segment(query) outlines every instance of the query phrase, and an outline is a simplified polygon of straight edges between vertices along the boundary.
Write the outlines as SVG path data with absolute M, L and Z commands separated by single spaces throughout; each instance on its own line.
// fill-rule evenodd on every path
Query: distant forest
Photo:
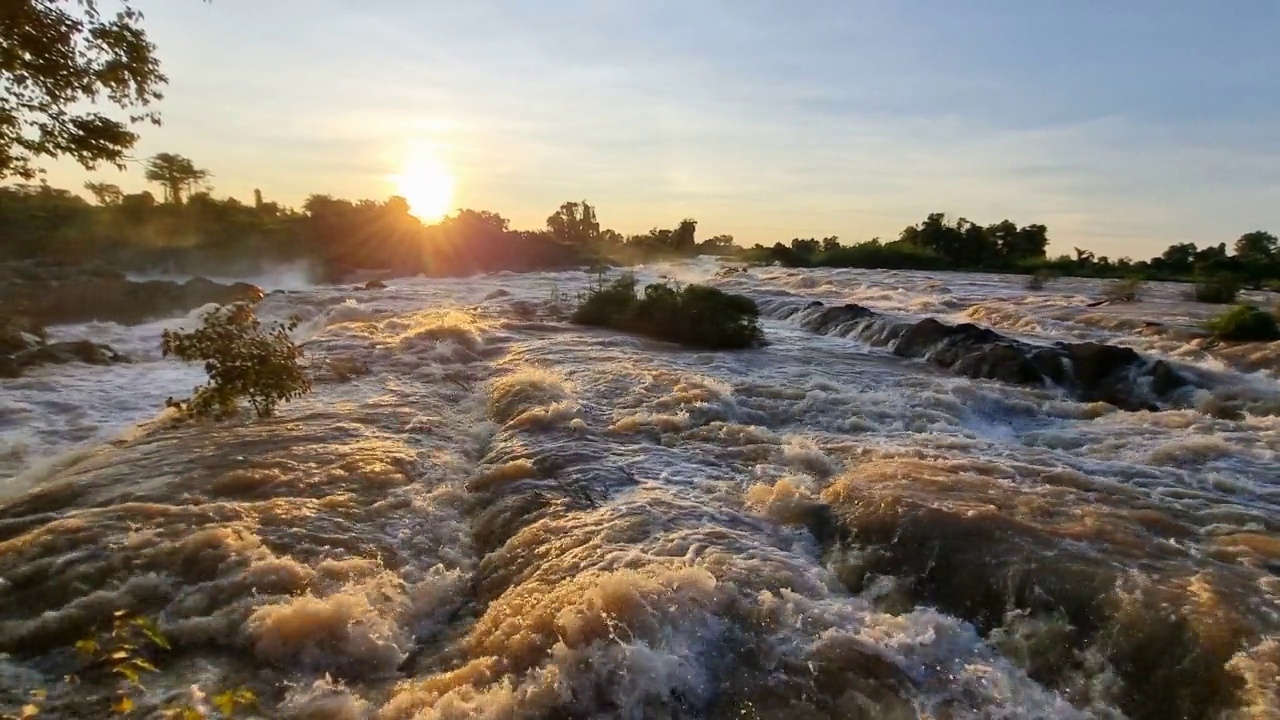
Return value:
M 514 230 L 507 219 L 492 211 L 460 210 L 436 223 L 424 223 L 412 215 L 407 200 L 396 196 L 383 201 L 337 199 L 327 195 L 311 195 L 299 210 L 268 201 L 257 191 L 252 203 L 211 196 L 207 186 L 208 173 L 181 156 L 163 154 L 149 160 L 147 178 L 161 186 L 161 200 L 150 192 L 126 194 L 113 184 L 85 183 L 93 203 L 68 190 L 33 184 L 0 186 L 0 259 L 44 258 L 71 262 L 98 261 L 129 269 L 216 274 L 247 271 L 282 262 L 309 261 L 327 279 L 337 280 L 355 270 L 374 269 L 400 275 L 457 275 L 504 270 L 523 271 L 600 264 L 630 264 L 665 257 L 732 253 L 736 247 L 732 237 L 721 235 L 698 242 L 696 221 L 686 218 L 670 228 L 627 237 L 599 225 L 594 208 L 587 202 L 564 202 L 538 230 Z
M 1128 257 L 1114 259 L 1075 247 L 1073 255 L 1047 257 L 1048 228 L 1037 224 L 1020 227 L 1008 219 L 985 227 L 961 217 L 951 222 L 943 213 L 934 213 L 918 224 L 906 227 L 895 241 L 884 242 L 879 239 L 843 246 L 837 237 L 797 239 L 767 247 L 759 244 L 743 253 L 748 259 L 797 267 L 839 267 L 934 270 L 959 270 L 1089 277 L 1184 281 L 1227 280 L 1246 287 L 1280 290 L 1280 252 L 1276 236 L 1261 230 L 1243 234 L 1229 246 L 1226 242 L 1201 248 L 1192 243 L 1173 244 L 1156 258 L 1136 261 Z
M 165 153 L 147 161 L 147 177 L 162 192 L 159 199 L 150 192 L 126 194 L 113 184 L 85 183 L 93 203 L 70 191 L 41 184 L 17 184 L 0 187 L 0 259 L 43 258 L 71 262 L 100 261 L 128 269 L 211 274 L 249 273 L 273 263 L 309 261 L 324 279 L 337 280 L 357 270 L 382 270 L 393 274 L 446 276 L 505 270 L 525 271 L 605 264 L 631 264 L 659 259 L 711 254 L 751 263 L 881 269 L 964 270 L 1193 281 L 1227 277 L 1244 286 L 1280 288 L 1280 254 L 1274 234 L 1252 231 L 1232 242 L 1200 248 L 1190 243 L 1175 244 L 1152 260 L 1113 259 L 1075 248 L 1074 256 L 1047 257 L 1048 227 L 1036 224 L 1020 226 L 1008 220 L 985 226 L 935 213 L 886 242 L 878 238 L 846 246 L 837 237 L 805 238 L 742 249 L 729 234 L 697 240 L 697 221 L 685 218 L 672 227 L 629 236 L 602 227 L 589 202 L 565 202 L 548 217 L 544 228 L 518 231 L 499 213 L 466 209 L 429 225 L 416 219 L 404 198 L 353 201 L 312 194 L 298 210 L 267 201 L 256 191 L 252 203 L 213 197 L 207 185 L 210 173 L 182 156 Z

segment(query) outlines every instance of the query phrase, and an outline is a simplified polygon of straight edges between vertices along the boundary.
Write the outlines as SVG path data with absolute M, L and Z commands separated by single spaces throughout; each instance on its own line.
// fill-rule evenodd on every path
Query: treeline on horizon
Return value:
M 629 236 L 602 227 L 588 202 L 565 202 L 547 219 L 544 229 L 513 230 L 508 219 L 491 211 L 464 209 L 431 224 L 419 221 L 404 198 L 352 201 L 319 194 L 310 195 L 299 210 L 268 201 L 256 190 L 252 204 L 211 195 L 207 183 L 210 174 L 179 155 L 160 154 L 147 162 L 147 178 L 163 190 L 160 200 L 149 191 L 127 194 L 113 184 L 85 183 L 94 203 L 69 190 L 28 183 L 0 187 L 0 259 L 46 258 L 71 262 L 100 261 L 128 269 L 212 274 L 245 273 L 280 263 L 306 261 L 319 271 L 323 280 L 339 280 L 357 270 L 376 270 L 398 275 L 452 276 L 505 270 L 526 271 L 606 264 L 630 264 L 668 257 L 732 253 L 736 247 L 732 236 L 722 235 L 698 241 L 696 220 L 684 219 L 673 228 Z
M 1019 226 L 1008 219 L 985 227 L 961 217 L 951 222 L 944 213 L 932 213 L 922 222 L 905 228 L 896 240 L 885 242 L 878 238 L 851 245 L 842 245 L 837 237 L 796 239 L 768 247 L 759 244 L 744 252 L 745 257 L 756 262 L 772 262 L 793 267 L 838 267 L 925 270 L 958 270 L 1107 278 L 1125 278 L 1192 282 L 1230 279 L 1242 285 L 1257 288 L 1266 287 L 1280 291 L 1280 249 L 1275 236 L 1262 230 L 1245 233 L 1233 242 L 1229 250 L 1227 242 L 1200 248 L 1193 243 L 1175 243 L 1154 259 L 1136 261 L 1126 256 L 1115 260 L 1075 247 L 1073 255 L 1047 256 L 1048 228 L 1038 224 Z
M 1228 277 L 1247 287 L 1280 286 L 1280 254 L 1275 236 L 1263 231 L 1248 232 L 1233 243 L 1199 248 L 1191 243 L 1177 243 L 1152 260 L 1113 259 L 1076 248 L 1074 256 L 1047 257 L 1048 228 L 1038 224 L 1020 226 L 1008 220 L 986 226 L 936 213 L 902 231 L 896 240 L 842 244 L 837 237 L 798 238 L 771 246 L 738 247 L 729 234 L 698 241 L 696 220 L 684 219 L 673 228 L 626 236 L 600 225 L 594 207 L 585 201 L 563 203 L 539 230 L 517 230 L 497 212 L 463 209 L 433 224 L 419 221 L 404 198 L 353 201 L 312 194 L 298 210 L 265 200 L 257 190 L 252 203 L 212 196 L 207 184 L 210 174 L 180 155 L 160 154 L 147 161 L 147 178 L 163 190 L 160 200 L 150 192 L 127 194 L 112 184 L 86 183 L 92 203 L 73 192 L 40 184 L 18 184 L 0 187 L 0 260 L 43 258 L 71 262 L 100 261 L 128 269 L 207 274 L 251 273 L 274 264 L 306 261 L 318 270 L 322 280 L 338 280 L 358 270 L 378 270 L 400 275 L 450 276 L 499 271 L 527 271 L 607 264 L 632 264 L 660 259 L 712 254 L 744 261 L 799 267 L 983 271 L 1193 281 Z

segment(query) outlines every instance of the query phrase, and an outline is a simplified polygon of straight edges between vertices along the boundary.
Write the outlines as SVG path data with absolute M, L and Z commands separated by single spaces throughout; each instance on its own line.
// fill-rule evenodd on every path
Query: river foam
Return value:
M 50 717 L 109 702 L 113 681 L 89 673 L 74 687 L 58 681 L 76 666 L 68 647 L 122 610 L 155 618 L 173 645 L 137 700 L 144 711 L 230 686 L 252 688 L 271 718 L 617 718 L 1269 718 L 1279 712 L 1280 420 L 1276 413 L 1215 411 L 1224 402 L 1255 408 L 1280 390 L 1267 372 L 1243 373 L 1205 351 L 1182 354 L 1126 327 L 1084 323 L 1070 313 L 1092 295 L 1087 281 L 1064 281 L 1063 293 L 1028 293 L 1001 276 L 766 269 L 716 280 L 712 262 L 641 268 L 642 278 L 704 279 L 775 305 L 858 302 L 885 313 L 983 323 L 1028 341 L 1106 339 L 1215 376 L 1197 405 L 1133 412 L 1074 400 L 1055 389 L 967 379 L 848 336 L 811 334 L 786 312 L 762 320 L 771 345 L 748 352 L 709 353 L 564 323 L 550 299 L 578 293 L 593 279 L 583 272 L 391 281 L 385 291 L 311 288 L 270 295 L 259 310 L 268 320 L 296 315 L 316 376 L 316 393 L 283 407 L 278 419 L 201 425 L 158 416 L 165 395 L 187 392 L 199 373 L 157 356 L 158 332 L 198 319 L 198 315 L 137 327 L 61 328 L 106 337 L 141 361 L 117 368 L 54 367 L 2 385 L 9 480 L 0 517 L 0 670 L 13 688 L 46 687 Z

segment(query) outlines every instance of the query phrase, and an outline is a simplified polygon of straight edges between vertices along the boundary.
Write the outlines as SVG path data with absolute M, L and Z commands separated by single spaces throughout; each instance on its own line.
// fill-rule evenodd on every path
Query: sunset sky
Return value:
M 417 2 L 326 0 L 138 0 L 168 76 L 163 129 L 144 128 L 138 156 L 167 151 L 187 155 L 214 173 L 215 194 L 250 198 L 253 189 L 294 206 L 310 193 L 382 198 L 397 191 L 395 179 L 424 157 L 454 177 L 454 206 L 499 211 L 520 227 L 538 227 L 561 201 L 586 198 L 597 206 L 601 222 L 627 234 L 696 217 L 703 235 L 733 233 L 744 244 L 835 234 L 847 241 L 892 235 L 934 210 L 988 223 L 1004 219 L 1048 224 L 1056 253 L 1078 245 L 1112 256 L 1148 257 L 1173 242 L 1217 243 L 1261 227 L 1280 233 L 1280 8 L 1277 0 L 1076 2 L 902 0 L 612 0 Z M 89 172 L 60 162 L 49 170 L 50 184 L 76 188 L 89 178 L 142 189 L 141 170 Z

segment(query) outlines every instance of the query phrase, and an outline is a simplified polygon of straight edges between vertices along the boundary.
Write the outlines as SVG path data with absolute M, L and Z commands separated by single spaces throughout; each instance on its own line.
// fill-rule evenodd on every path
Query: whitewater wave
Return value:
M 270 420 L 196 424 L 159 414 L 164 394 L 184 392 L 201 379 L 196 369 L 157 357 L 158 333 L 198 321 L 198 313 L 138 328 L 81 327 L 137 353 L 138 364 L 106 368 L 62 366 L 1 384 L 7 468 L 24 474 L 0 507 L 0 675 L 11 689 L 47 688 L 42 715 L 59 716 L 110 703 L 114 680 L 80 668 L 70 647 L 123 610 L 156 619 L 171 644 L 135 701 L 144 714 L 241 686 L 255 692 L 267 716 L 306 718 L 738 717 L 1063 718 L 1267 717 L 1280 711 L 1274 678 L 1280 673 L 1280 520 L 1280 416 L 1261 407 L 1278 393 L 1274 377 L 1163 350 L 1150 338 L 1067 318 L 1085 284 L 1032 295 L 1000 276 L 767 269 L 710 281 L 759 300 L 770 347 L 739 353 L 698 352 L 566 323 L 554 297 L 579 294 L 596 278 L 583 272 L 390 282 L 384 291 L 314 288 L 270 295 L 259 308 L 270 321 L 297 315 L 317 389 Z M 1055 389 L 970 379 L 888 351 L 897 323 L 925 313 L 992 326 L 1028 341 L 1104 339 L 1174 359 L 1206 378 L 1185 404 L 1128 412 Z M 856 319 L 824 335 L 804 330 L 812 299 L 839 305 L 858 297 L 897 320 Z M 641 280 L 713 278 L 714 263 L 641 267 Z

